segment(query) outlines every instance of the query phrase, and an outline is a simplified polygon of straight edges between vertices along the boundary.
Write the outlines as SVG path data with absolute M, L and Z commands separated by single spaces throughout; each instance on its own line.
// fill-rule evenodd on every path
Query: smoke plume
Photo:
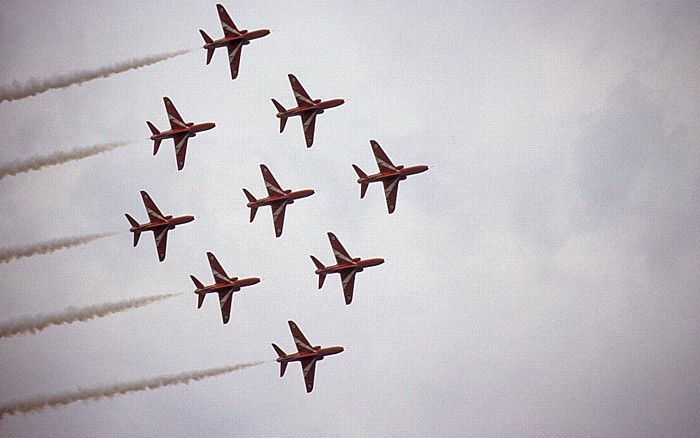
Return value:
M 75 148 L 69 151 L 61 151 L 42 156 L 38 155 L 22 160 L 18 160 L 12 163 L 0 165 L 0 179 L 10 176 L 39 169 L 85 158 L 100 154 L 127 145 L 133 142 L 114 142 L 112 143 L 100 144 L 88 147 L 80 148 Z
M 181 50 L 142 58 L 133 59 L 93 70 L 84 70 L 44 79 L 32 78 L 23 83 L 14 80 L 11 85 L 0 87 L 0 102 L 17 100 L 40 94 L 53 89 L 65 88 L 75 85 L 79 85 L 91 80 L 108 77 L 118 73 L 147 66 L 178 56 L 192 52 L 194 50 Z
M 89 235 L 52 240 L 46 243 L 4 249 L 0 249 L 0 263 L 8 263 L 12 260 L 36 255 L 52 253 L 59 250 L 69 248 L 86 244 L 96 240 L 116 234 L 115 232 Z
M 187 384 L 191 381 L 196 381 L 259 365 L 265 362 L 260 361 L 191 372 L 184 372 L 179 374 L 162 376 L 131 382 L 121 383 L 109 386 L 86 389 L 49 396 L 43 396 L 32 399 L 17 401 L 4 405 L 0 405 L 0 419 L 7 415 L 12 415 L 31 412 L 37 412 L 47 408 L 57 407 L 80 401 L 97 400 L 104 398 L 110 398 L 119 395 L 180 384 Z
M 32 333 L 37 333 L 52 325 L 59 325 L 75 323 L 103 317 L 113 314 L 123 312 L 128 310 L 146 306 L 159 301 L 175 296 L 180 294 L 162 294 L 160 295 L 150 296 L 91 306 L 79 309 L 70 307 L 62 312 L 45 315 L 27 316 L 4 324 L 0 324 L 0 338 L 6 338 L 14 336 Z

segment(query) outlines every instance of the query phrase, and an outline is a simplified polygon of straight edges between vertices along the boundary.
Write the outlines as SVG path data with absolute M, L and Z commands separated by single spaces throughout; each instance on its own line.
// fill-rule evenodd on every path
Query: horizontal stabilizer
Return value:
M 352 166 L 357 174 L 359 178 L 366 178 L 367 176 L 367 174 L 360 169 L 357 165 L 353 164 Z
M 278 357 L 282 357 L 286 356 L 286 354 L 280 347 L 273 343 L 272 342 L 272 346 L 278 355 Z
M 206 44 L 209 44 L 213 42 L 212 38 L 208 36 L 204 30 L 200 29 L 199 31 L 203 38 Z M 207 63 L 208 65 L 208 62 Z
M 285 112 L 286 110 L 286 108 L 277 101 L 275 99 L 271 99 L 278 112 L 278 113 Z
M 128 214 L 125 214 L 125 215 L 127 219 L 130 223 L 132 227 L 136 227 L 140 225 L 135 219 Z
M 244 188 L 242 189 L 249 202 L 256 202 L 257 200 L 247 189 Z
M 322 269 L 326 267 L 317 259 L 312 255 L 310 257 L 317 268 L 318 269 Z
M 146 122 L 149 128 L 153 135 L 157 135 L 161 133 L 160 132 L 150 121 L 148 121 Z
M 197 289 L 203 289 L 204 287 L 204 286 L 197 278 L 192 275 L 190 275 L 190 277 L 192 280 L 194 284 Z
M 206 294 L 205 293 L 202 293 L 198 294 L 198 309 L 202 307 L 204 300 L 206 296 Z

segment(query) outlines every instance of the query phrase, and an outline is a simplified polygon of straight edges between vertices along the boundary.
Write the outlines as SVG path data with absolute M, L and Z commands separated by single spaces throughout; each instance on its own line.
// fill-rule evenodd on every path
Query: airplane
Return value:
M 172 138 L 174 142 L 178 171 L 184 168 L 187 145 L 189 137 L 195 137 L 198 132 L 206 131 L 215 127 L 215 123 L 209 122 L 198 124 L 191 122 L 185 122 L 179 114 L 172 102 L 168 97 L 164 97 L 165 108 L 170 122 L 171 130 L 161 132 L 149 121 L 146 122 L 152 133 L 150 139 L 154 141 L 154 145 L 153 156 L 157 154 L 162 140 Z
M 310 393 L 313 389 L 316 362 L 324 359 L 324 357 L 340 353 L 344 351 L 344 347 L 340 346 L 327 347 L 323 348 L 319 346 L 312 346 L 295 323 L 291 319 L 288 323 L 297 348 L 297 353 L 286 354 L 280 347 L 273 343 L 272 346 L 278 355 L 276 361 L 280 363 L 280 377 L 284 376 L 288 363 L 296 361 L 300 362 L 302 367 L 307 393 Z
M 421 165 L 406 167 L 402 165 L 396 166 L 392 163 L 380 146 L 375 140 L 369 140 L 379 169 L 379 173 L 370 175 L 365 174 L 356 164 L 352 165 L 359 178 L 357 181 L 360 185 L 360 199 L 364 198 L 369 184 L 373 182 L 382 182 L 384 186 L 385 197 L 389 214 L 393 213 L 395 209 L 399 182 L 406 179 L 410 175 L 421 173 L 426 171 L 430 168 L 425 165 Z
M 272 174 L 264 164 L 260 164 L 260 168 L 269 196 L 265 198 L 257 199 L 247 190 L 243 187 L 243 191 L 249 201 L 247 205 L 251 209 L 250 216 L 250 222 L 253 222 L 258 208 L 267 205 L 271 206 L 272 211 L 276 237 L 280 237 L 282 233 L 286 206 L 293 204 L 295 200 L 307 197 L 314 194 L 314 190 L 309 189 L 297 191 L 288 190 L 283 190 L 277 182 Z
M 255 277 L 239 279 L 238 277 L 229 277 L 219 263 L 213 253 L 207 251 L 207 256 L 215 282 L 216 283 L 205 287 L 197 278 L 190 274 L 190 276 L 196 288 L 194 293 L 198 295 L 198 309 L 201 308 L 207 293 L 217 293 L 219 297 L 219 301 L 223 322 L 226 325 L 229 321 L 233 292 L 238 292 L 243 287 L 253 285 L 260 282 L 260 278 Z
M 280 134 L 284 131 L 286 123 L 288 117 L 297 116 L 301 116 L 302 126 L 306 141 L 307 148 L 311 147 L 313 143 L 316 116 L 323 113 L 325 109 L 336 107 L 344 103 L 344 99 L 335 99 L 324 101 L 320 99 L 312 100 L 297 79 L 293 74 L 287 74 L 298 106 L 287 110 L 278 102 L 274 99 L 271 100 L 278 111 L 276 117 L 280 118 Z
M 228 51 L 228 55 L 232 80 L 237 78 L 240 61 L 241 51 L 242 46 L 250 44 L 250 40 L 261 38 L 269 34 L 271 30 L 263 29 L 253 31 L 243 30 L 239 30 L 229 16 L 225 9 L 220 3 L 216 5 L 224 34 L 223 38 L 216 40 L 212 40 L 201 28 L 199 31 L 205 42 L 203 48 L 207 50 L 207 55 L 206 64 L 209 64 L 216 49 L 222 47 L 226 47 Z
M 383 258 L 375 258 L 362 260 L 361 258 L 351 258 L 340 242 L 333 233 L 329 232 L 327 234 L 337 262 L 337 265 L 325 266 L 317 259 L 312 254 L 310 257 L 317 268 L 315 273 L 319 275 L 319 281 L 318 288 L 321 289 L 327 274 L 338 273 L 340 274 L 346 305 L 349 305 L 352 301 L 355 277 L 355 273 L 362 272 L 364 268 L 375 266 L 385 263 Z
M 154 235 L 159 261 L 163 261 L 166 255 L 167 233 L 178 225 L 184 224 L 192 221 L 195 219 L 192 215 L 175 217 L 171 215 L 166 216 L 162 214 L 150 196 L 144 191 L 140 191 L 148 215 L 150 220 L 148 223 L 140 224 L 128 214 L 124 214 L 131 225 L 130 231 L 134 233 L 133 247 L 136 247 L 140 237 L 141 232 L 152 231 Z

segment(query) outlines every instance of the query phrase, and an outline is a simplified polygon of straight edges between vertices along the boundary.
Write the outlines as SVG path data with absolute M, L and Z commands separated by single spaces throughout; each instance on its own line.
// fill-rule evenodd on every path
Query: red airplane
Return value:
M 337 346 L 321 348 L 320 346 L 312 346 L 295 323 L 291 319 L 288 323 L 297 348 L 297 353 L 287 354 L 279 347 L 272 342 L 272 346 L 278 355 L 276 361 L 280 363 L 280 377 L 284 376 L 288 363 L 295 361 L 301 362 L 307 393 L 313 390 L 315 370 L 316 362 L 322 360 L 326 356 L 337 354 L 344 351 L 343 346 Z
M 171 101 L 167 96 L 163 98 L 170 123 L 171 129 L 167 131 L 161 132 L 149 121 L 146 122 L 152 133 L 150 139 L 154 141 L 154 145 L 153 156 L 157 154 L 162 140 L 172 138 L 174 141 L 178 171 L 184 168 L 187 145 L 189 137 L 195 137 L 198 132 L 206 131 L 215 127 L 215 123 L 209 122 L 198 124 L 191 122 L 185 122 L 180 115 Z
M 128 214 L 124 214 L 132 226 L 129 230 L 134 233 L 133 247 L 135 247 L 139 240 L 141 232 L 149 231 L 153 231 L 158 255 L 161 262 L 165 259 L 166 253 L 167 237 L 167 233 L 178 225 L 184 224 L 194 220 L 194 216 L 189 215 L 185 216 L 174 217 L 171 215 L 166 216 L 162 214 L 155 204 L 152 199 L 145 191 L 140 191 L 148 215 L 150 220 L 148 223 L 140 224 Z
M 216 4 L 217 9 L 224 34 L 223 38 L 216 40 L 212 40 L 203 30 L 199 30 L 205 42 L 203 48 L 207 50 L 207 55 L 206 64 L 209 64 L 216 48 L 225 47 L 228 49 L 228 55 L 232 79 L 236 79 L 238 74 L 242 46 L 250 44 L 250 40 L 261 38 L 269 34 L 271 30 L 265 29 L 251 31 L 238 29 L 224 8 L 221 4 Z
M 328 235 L 337 263 L 336 265 L 330 266 L 325 266 L 317 259 L 312 255 L 310 256 L 317 268 L 315 273 L 319 275 L 319 283 L 318 288 L 321 289 L 324 283 L 326 274 L 338 273 L 340 274 L 346 305 L 349 305 L 352 301 L 355 277 L 355 273 L 362 272 L 364 268 L 369 267 L 376 266 L 384 263 L 384 259 L 380 258 L 367 259 L 363 260 L 359 258 L 351 258 L 347 252 L 333 233 L 329 232 Z
M 260 164 L 260 168 L 269 196 L 265 198 L 257 199 L 248 191 L 244 187 L 243 191 L 250 202 L 246 205 L 251 208 L 250 222 L 253 222 L 255 216 L 258 208 L 262 206 L 270 205 L 272 210 L 274 224 L 276 237 L 280 237 L 282 233 L 286 206 L 293 204 L 295 200 L 307 197 L 314 194 L 314 190 L 309 189 L 297 191 L 288 190 L 283 190 L 277 182 L 272 174 L 264 164 Z
M 325 109 L 336 107 L 344 103 L 344 99 L 335 99 L 324 101 L 320 99 L 312 100 L 294 75 L 290 74 L 288 76 L 298 107 L 287 110 L 278 102 L 274 99 L 271 100 L 279 112 L 275 115 L 280 119 L 280 134 L 284 131 L 286 123 L 288 117 L 297 116 L 301 116 L 302 125 L 306 141 L 307 148 L 312 146 L 313 142 L 316 116 L 323 113 Z
M 357 181 L 361 187 L 360 197 L 361 199 L 365 196 L 369 183 L 382 181 L 384 188 L 385 196 L 389 214 L 393 213 L 395 209 L 399 182 L 406 179 L 410 175 L 421 173 L 426 171 L 430 168 L 425 165 L 421 165 L 406 167 L 402 165 L 396 166 L 392 163 L 380 146 L 375 140 L 369 140 L 379 169 L 379 173 L 367 176 L 356 164 L 352 165 L 358 176 L 359 177 Z
M 219 301 L 223 322 L 226 325 L 229 321 L 233 292 L 238 292 L 243 287 L 253 285 L 260 282 L 260 278 L 255 277 L 239 279 L 238 277 L 229 278 L 215 257 L 211 252 L 207 252 L 207 256 L 215 282 L 213 285 L 205 286 L 194 276 L 190 275 L 191 278 L 196 287 L 195 294 L 198 294 L 198 309 L 201 308 L 207 293 L 217 293 L 219 297 Z

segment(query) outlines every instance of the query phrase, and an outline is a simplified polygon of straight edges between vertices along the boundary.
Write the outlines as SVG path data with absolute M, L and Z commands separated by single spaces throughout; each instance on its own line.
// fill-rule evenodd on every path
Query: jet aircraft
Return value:
M 170 122 L 171 130 L 161 132 L 149 121 L 146 122 L 152 133 L 150 139 L 154 141 L 154 145 L 153 156 L 157 154 L 162 140 L 172 138 L 174 142 L 178 171 L 184 168 L 187 145 L 189 137 L 195 137 L 198 132 L 206 131 L 215 127 L 215 123 L 209 122 L 198 124 L 191 122 L 185 122 L 178 112 L 171 100 L 168 97 L 164 97 L 165 108 Z
M 406 167 L 402 165 L 396 166 L 392 163 L 380 146 L 375 140 L 370 140 L 373 153 L 379 169 L 379 173 L 370 175 L 365 174 L 356 164 L 352 165 L 358 176 L 357 182 L 361 185 L 360 198 L 364 198 L 368 187 L 368 184 L 381 181 L 383 184 L 386 201 L 389 214 L 393 213 L 395 209 L 399 182 L 406 179 L 410 175 L 421 173 L 426 171 L 430 168 L 425 165 L 421 165 Z
M 242 46 L 250 44 L 251 40 L 263 37 L 271 32 L 267 29 L 263 29 L 251 31 L 238 29 L 224 8 L 220 3 L 216 5 L 224 35 L 223 39 L 213 40 L 201 28 L 199 31 L 205 42 L 203 48 L 207 50 L 207 55 L 206 64 L 209 64 L 216 49 L 222 47 L 226 47 L 228 51 L 228 56 L 232 80 L 236 80 L 238 73 Z
M 272 101 L 278 112 L 275 117 L 280 118 L 280 133 L 283 133 L 288 117 L 300 115 L 307 148 L 311 147 L 313 143 L 316 116 L 323 113 L 325 109 L 336 107 L 344 103 L 344 99 L 335 99 L 324 101 L 320 99 L 312 100 L 297 79 L 293 74 L 289 74 L 288 77 L 298 106 L 296 108 L 286 109 L 278 102 L 274 98 Z
M 297 353 L 286 354 L 280 347 L 273 343 L 272 346 L 278 355 L 276 361 L 280 363 L 280 377 L 284 376 L 288 363 L 296 361 L 301 363 L 307 394 L 313 390 L 315 370 L 316 362 L 322 360 L 326 356 L 337 354 L 344 351 L 343 346 L 337 346 L 321 348 L 320 346 L 312 346 L 295 323 L 291 319 L 288 323 L 295 343 L 297 348 Z
M 375 258 L 362 260 L 361 258 L 351 258 L 340 242 L 333 233 L 329 232 L 327 234 L 337 262 L 337 265 L 325 266 L 317 259 L 312 254 L 310 257 L 317 268 L 315 273 L 319 275 L 319 281 L 318 288 L 321 289 L 327 274 L 338 273 L 340 274 L 346 305 L 348 305 L 352 302 L 355 278 L 355 274 L 363 271 L 364 268 L 380 265 L 385 262 L 383 258 Z
M 286 206 L 293 204 L 295 200 L 307 197 L 314 194 L 314 190 L 309 189 L 297 191 L 293 191 L 289 189 L 283 190 L 277 182 L 268 168 L 262 163 L 260 167 L 267 190 L 268 194 L 267 198 L 256 199 L 249 191 L 244 188 L 243 191 L 249 201 L 247 205 L 251 209 L 250 214 L 250 222 L 253 222 L 258 208 L 262 206 L 271 205 L 276 237 L 280 237 L 282 233 Z
M 207 251 L 207 256 L 215 282 L 213 285 L 205 286 L 194 276 L 190 275 L 191 278 L 196 287 L 194 293 L 198 295 L 198 309 L 201 308 L 207 293 L 217 293 L 219 297 L 219 302 L 224 325 L 229 322 L 233 292 L 238 292 L 243 287 L 253 285 L 260 282 L 260 278 L 255 277 L 239 279 L 238 277 L 229 277 L 219 263 L 213 253 Z
M 125 215 L 131 225 L 130 231 L 134 234 L 133 246 L 135 247 L 139 240 L 141 232 L 152 231 L 154 235 L 159 261 L 163 261 L 166 255 L 167 233 L 178 225 L 184 224 L 194 220 L 194 216 L 189 215 L 185 216 L 173 217 L 171 214 L 166 216 L 162 214 L 150 196 L 144 191 L 140 191 L 148 215 L 150 220 L 148 223 L 140 224 L 128 214 Z

